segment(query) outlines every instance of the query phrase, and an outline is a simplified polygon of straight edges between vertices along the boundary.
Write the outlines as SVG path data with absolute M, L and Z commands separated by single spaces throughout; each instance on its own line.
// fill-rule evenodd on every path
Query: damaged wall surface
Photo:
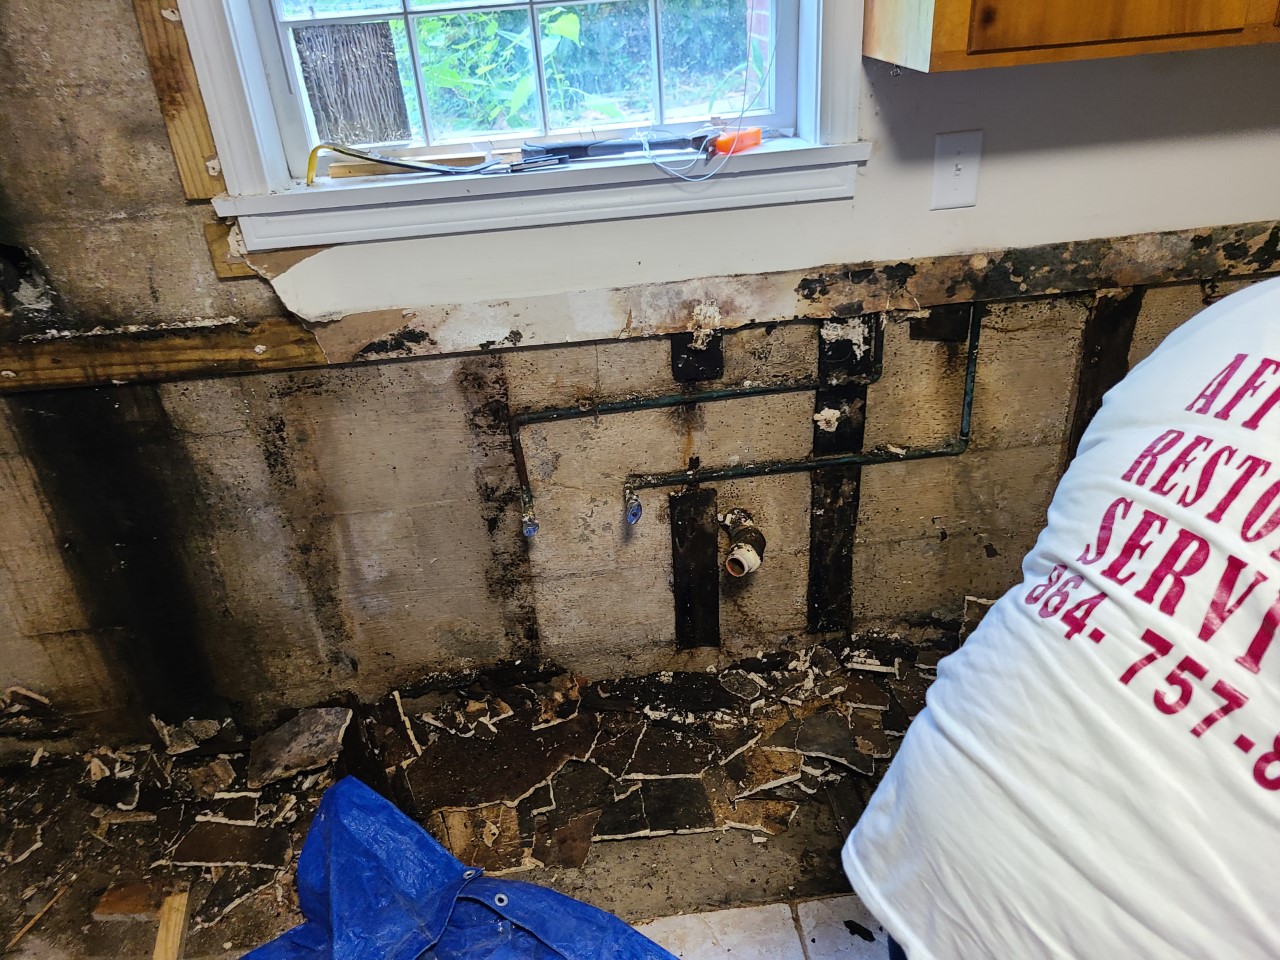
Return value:
M 806 456 L 813 442 L 813 394 L 794 393 L 529 426 L 523 437 L 541 530 L 529 541 L 521 536 L 521 502 L 508 431 L 508 411 L 672 393 L 669 339 L 651 339 L 170 383 L 15 394 L 3 400 L 3 604 L 0 650 L 8 682 L 55 693 L 63 708 L 105 724 L 152 714 L 179 720 L 201 700 L 254 725 L 282 710 L 348 693 L 367 699 L 428 674 L 513 660 L 548 661 L 589 679 L 707 669 L 809 633 L 810 527 L 816 510 L 807 473 L 715 483 L 720 510 L 747 508 L 769 538 L 765 563 L 753 577 L 722 583 L 719 645 L 676 650 L 667 491 L 644 491 L 646 516 L 632 528 L 622 518 L 622 482 L 629 473 Z M 984 305 L 971 446 L 961 457 L 863 467 L 852 553 L 851 616 L 856 630 L 960 621 L 966 596 L 995 597 L 1015 581 L 1066 458 L 1084 337 L 1098 297 L 1074 294 Z M 935 443 L 954 434 L 964 381 L 964 343 L 916 338 L 929 316 L 883 315 L 884 375 L 866 389 L 864 449 Z M 814 375 L 821 325 L 791 322 L 725 333 L 723 385 L 786 383 Z M 1135 361 L 1167 331 L 1233 285 L 1154 287 L 1146 291 L 1122 356 Z
M 131 3 L 7 2 L 0 46 L 0 348 L 0 659 L 4 681 L 42 691 L 83 722 L 107 727 L 228 710 L 251 728 L 287 709 L 350 695 L 369 701 L 435 671 L 544 659 L 589 680 L 722 666 L 793 637 L 816 637 L 815 590 L 848 605 L 833 622 L 862 631 L 961 621 L 966 597 L 995 597 L 1015 580 L 1076 433 L 1107 378 L 1083 376 L 1104 353 L 1120 371 L 1210 298 L 1280 267 L 1280 185 L 1271 170 L 1278 106 L 1218 95 L 1222 75 L 1268 90 L 1280 69 L 1278 50 L 1222 51 L 932 79 L 866 66 L 865 135 L 878 143 L 855 204 L 822 204 L 323 251 L 305 250 L 254 258 L 262 277 L 218 280 L 204 238 L 210 207 L 184 201 L 158 100 Z M 721 578 L 715 644 L 678 649 L 668 490 L 644 491 L 645 518 L 632 528 L 622 518 L 622 486 L 627 475 L 805 457 L 815 446 L 814 394 L 805 392 L 530 425 L 523 436 L 541 531 L 527 541 L 509 429 L 510 412 L 662 396 L 685 389 L 671 378 L 671 333 L 723 331 L 724 372 L 695 388 L 783 385 L 818 375 L 824 321 L 873 325 L 883 337 L 883 377 L 847 395 L 840 443 L 862 451 L 935 444 L 955 435 L 965 376 L 964 337 L 930 335 L 959 308 L 982 316 L 971 442 L 962 456 L 867 466 L 824 489 L 805 472 L 713 484 L 718 509 L 748 509 L 769 540 L 764 566 L 744 581 Z M 979 209 L 932 214 L 926 211 L 933 132 L 960 124 L 988 129 L 990 183 Z M 847 546 L 814 563 L 831 506 L 841 509 Z M 1187 192 L 1185 172 L 1209 157 L 1221 175 Z

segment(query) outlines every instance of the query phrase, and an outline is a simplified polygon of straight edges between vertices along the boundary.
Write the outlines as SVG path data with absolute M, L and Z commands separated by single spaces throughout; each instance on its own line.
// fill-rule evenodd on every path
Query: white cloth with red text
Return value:
M 1024 581 L 997 602 L 961 650 L 943 660 L 923 710 L 844 849 L 844 865 L 856 891 L 914 960 L 1001 960 L 1126 958 L 1264 960 L 1280 954 L 1280 643 L 1272 643 L 1280 623 L 1280 279 L 1226 297 L 1180 327 L 1106 395 L 1049 507 L 1047 525 L 1023 563 Z

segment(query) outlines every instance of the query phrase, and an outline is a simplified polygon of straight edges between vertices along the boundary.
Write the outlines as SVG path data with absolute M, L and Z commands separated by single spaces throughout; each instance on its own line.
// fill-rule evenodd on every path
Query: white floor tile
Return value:
M 806 960 L 788 903 L 779 903 L 756 907 L 730 909 L 706 913 L 662 918 L 645 924 L 637 925 L 638 930 L 683 960 Z
M 799 903 L 797 909 L 802 933 L 809 960 L 887 960 L 887 934 L 856 895 Z

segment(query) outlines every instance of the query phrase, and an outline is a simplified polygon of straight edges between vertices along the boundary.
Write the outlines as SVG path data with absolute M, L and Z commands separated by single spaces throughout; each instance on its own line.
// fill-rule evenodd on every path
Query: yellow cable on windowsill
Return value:
M 480 172 L 499 163 L 496 159 L 484 161 L 467 166 L 455 166 L 398 158 L 335 144 L 321 143 L 313 148 L 308 157 L 306 177 L 306 183 L 309 187 L 314 183 L 319 156 L 322 151 L 329 151 L 359 160 L 382 164 L 418 172 L 439 174 L 458 175 Z

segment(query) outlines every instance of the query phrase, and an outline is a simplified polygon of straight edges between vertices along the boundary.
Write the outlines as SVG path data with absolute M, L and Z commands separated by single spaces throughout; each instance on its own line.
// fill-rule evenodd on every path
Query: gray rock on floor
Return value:
M 303 710 L 295 717 L 255 741 L 251 749 L 247 780 L 249 787 L 255 789 L 300 773 L 320 768 L 335 760 L 341 750 L 343 737 L 353 713 L 349 708 L 313 708 Z

